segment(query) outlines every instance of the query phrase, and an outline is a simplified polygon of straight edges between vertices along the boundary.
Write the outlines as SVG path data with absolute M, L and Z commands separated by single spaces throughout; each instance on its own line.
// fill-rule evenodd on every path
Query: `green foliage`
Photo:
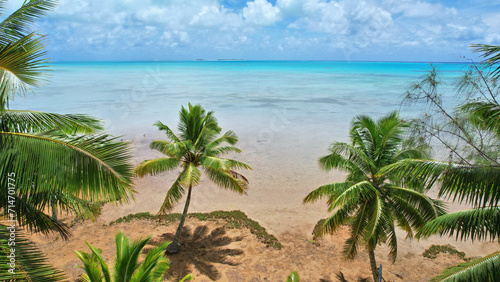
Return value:
M 457 255 L 460 259 L 464 260 L 468 260 L 465 253 L 459 251 L 454 247 L 448 244 L 446 245 L 432 245 L 427 249 L 426 249 L 422 255 L 427 258 L 434 259 L 438 257 L 436 256 L 440 253 L 445 253 L 453 255 Z
M 220 136 L 221 130 L 212 112 L 207 113 L 201 105 L 194 105 L 189 104 L 187 109 L 182 106 L 179 117 L 178 129 L 180 132 L 178 136 L 166 125 L 159 121 L 155 123 L 159 130 L 165 132 L 167 140 L 152 141 L 149 147 L 163 153 L 166 157 L 143 161 L 136 167 L 135 172 L 137 176 L 155 175 L 181 167 L 182 170 L 168 191 L 159 212 L 161 214 L 165 214 L 172 209 L 177 202 L 181 199 L 187 190 L 187 195 L 182 216 L 175 236 L 172 243 L 168 248 L 168 252 L 175 253 L 179 251 L 179 239 L 190 203 L 192 188 L 198 185 L 200 181 L 202 170 L 208 177 L 213 182 L 219 187 L 243 194 L 248 186 L 248 180 L 241 174 L 235 171 L 239 169 L 252 169 L 247 164 L 233 159 L 221 158 L 222 155 L 232 152 L 241 153 L 239 149 L 233 146 L 237 143 L 238 139 L 235 133 L 230 130 Z M 229 145 L 220 145 L 225 143 Z
M 500 277 L 500 252 L 496 252 L 487 256 L 464 263 L 457 266 L 450 267 L 438 276 L 432 279 L 431 281 L 461 282 L 474 281 L 499 281 Z
M 215 211 L 208 213 L 191 213 L 186 216 L 204 221 L 215 221 L 222 220 L 225 222 L 224 227 L 230 229 L 237 229 L 248 228 L 251 233 L 255 235 L 258 239 L 268 247 L 271 247 L 276 249 L 280 249 L 283 247 L 276 237 L 266 231 L 267 230 L 257 222 L 247 217 L 246 214 L 237 210 L 235 211 Z M 139 220 L 143 219 L 152 220 L 161 220 L 165 225 L 180 220 L 182 214 L 172 213 L 165 215 L 152 215 L 148 213 L 139 213 L 137 214 L 128 215 L 111 222 L 109 223 L 111 225 L 123 222 L 129 222 L 135 219 Z
M 329 150 L 330 154 L 319 159 L 320 166 L 325 170 L 337 169 L 349 173 L 345 181 L 324 185 L 311 192 L 305 197 L 304 202 L 313 202 L 326 197 L 329 208 L 333 213 L 318 229 L 316 236 L 335 232 L 341 225 L 349 225 L 351 229 L 350 238 L 346 241 L 343 252 L 344 256 L 349 259 L 355 259 L 360 243 L 366 245 L 369 252 L 373 252 L 378 244 L 387 243 L 390 248 L 389 258 L 395 262 L 397 255 L 397 241 L 395 229 L 396 224 L 406 231 L 408 237 L 412 237 L 415 231 L 420 229 L 425 223 L 444 213 L 442 203 L 431 199 L 423 193 L 427 188 L 419 178 L 400 177 L 390 172 L 386 172 L 384 168 L 401 160 L 415 158 L 426 158 L 423 147 L 404 147 L 415 142 L 405 142 L 404 135 L 407 125 L 399 119 L 398 114 L 394 112 L 376 121 L 366 116 L 359 116 L 354 119 L 350 134 L 351 144 L 336 142 L 332 144 Z M 374 256 L 370 256 L 371 264 L 375 266 Z M 372 273 L 376 278 L 376 269 L 372 267 Z M 405 188 L 399 186 L 404 184 Z
M 100 201 L 128 202 L 133 193 L 131 177 L 130 154 L 128 144 L 106 134 L 97 134 L 103 127 L 99 120 L 83 115 L 61 114 L 9 109 L 9 101 L 19 95 L 23 96 L 33 87 L 40 85 L 47 72 L 43 36 L 31 31 L 35 21 L 55 6 L 56 1 L 42 0 L 23 1 L 22 6 L 4 19 L 0 24 L 0 123 L 0 187 L 14 186 L 15 193 L 8 194 L 8 189 L 1 189 L 0 194 L 0 209 L 6 208 L 8 202 L 15 202 L 14 211 L 18 224 L 26 228 L 30 231 L 46 233 L 56 231 L 65 239 L 69 234 L 69 230 L 65 224 L 46 214 L 47 210 L 72 214 L 84 218 L 94 218 L 98 211 L 94 203 Z M 4 10 L 5 1 L 1 1 L 0 10 Z
M 181 135 L 178 136 L 166 125 L 158 121 L 155 125 L 167 135 L 168 141 L 160 140 L 151 142 L 150 147 L 166 155 L 167 157 L 144 161 L 134 170 L 139 177 L 150 175 L 155 175 L 181 167 L 182 171 L 176 180 L 168 191 L 159 213 L 165 213 L 172 209 L 189 187 L 193 187 L 200 183 L 201 167 L 211 180 L 219 186 L 242 194 L 247 187 L 248 182 L 244 176 L 238 173 L 233 169 L 251 169 L 248 165 L 233 159 L 220 158 L 221 155 L 231 152 L 241 152 L 238 148 L 233 146 L 238 140 L 234 132 L 229 131 L 220 136 L 221 129 L 211 111 L 206 113 L 202 106 L 189 104 L 188 109 L 182 107 L 180 113 L 180 121 L 178 127 Z M 229 146 L 219 146 L 226 142 Z
M 289 276 L 286 280 L 285 282 L 300 282 L 300 278 L 297 272 L 296 271 L 292 271 Z
M 62 281 L 68 278 L 60 271 L 47 264 L 45 255 L 30 241 L 19 231 L 17 230 L 13 233 L 4 225 L 0 224 L 0 281 L 38 281 L 42 282 L 47 281 Z M 14 274 L 8 271 L 11 269 L 10 262 L 12 256 L 15 260 Z M 15 234 L 15 240 L 9 240 L 12 235 L 10 234 Z M 15 241 L 15 245 L 11 244 Z M 14 252 L 10 251 L 14 248 Z
M 470 46 L 474 48 L 475 48 L 474 52 L 479 52 L 484 59 L 485 57 L 485 62 L 488 66 L 492 66 L 499 65 L 500 63 L 500 46 L 498 45 L 476 44 L 474 44 Z M 492 72 L 493 77 L 498 78 L 500 77 L 500 66 L 497 66 L 493 73 Z
M 118 281 L 129 282 L 150 281 L 163 281 L 164 275 L 169 268 L 169 263 L 164 253 L 168 243 L 163 244 L 149 251 L 141 264 L 138 263 L 140 254 L 151 238 L 148 238 L 131 242 L 122 232 L 118 232 L 115 237 L 116 247 L 117 250 L 113 272 L 111 272 L 105 260 L 102 256 L 102 251 L 87 243 L 92 252 L 90 253 L 79 251 L 74 252 L 83 263 L 82 267 L 86 273 L 82 277 L 83 281 L 96 282 L 107 281 L 105 282 Z M 192 275 L 188 275 L 180 281 L 185 281 L 193 279 Z
M 386 171 L 402 177 L 417 178 L 430 184 L 437 181 L 440 185 L 439 190 L 440 196 L 473 206 L 474 208 L 441 216 L 427 223 L 419 232 L 418 237 L 426 237 L 432 234 L 448 235 L 463 240 L 500 240 L 500 210 L 499 206 L 500 196 L 500 175 L 499 164 L 500 124 L 499 120 L 500 108 L 497 97 L 500 92 L 499 75 L 499 66 L 491 74 L 490 69 L 473 64 L 456 86 L 458 96 L 461 100 L 459 105 L 451 113 L 442 106 L 437 74 L 435 68 L 407 94 L 407 99 L 413 102 L 423 100 L 432 111 L 414 121 L 418 129 L 416 133 L 429 139 L 434 138 L 443 144 L 450 152 L 450 162 L 410 160 L 404 160 L 388 167 Z M 500 279 L 499 254 L 498 253 L 450 268 L 432 281 L 495 281 Z M 483 45 L 473 45 L 487 58 L 486 67 L 494 67 L 500 62 L 498 58 L 499 46 Z
M 319 234 L 321 233 L 321 229 L 327 220 L 328 219 L 320 219 L 316 224 L 313 229 L 312 236 L 313 234 L 313 240 L 317 240 L 319 238 L 318 235 Z

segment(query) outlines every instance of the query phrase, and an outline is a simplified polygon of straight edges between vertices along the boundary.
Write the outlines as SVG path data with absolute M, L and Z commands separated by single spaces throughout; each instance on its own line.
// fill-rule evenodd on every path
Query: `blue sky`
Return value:
M 290 60 L 358 60 L 383 61 L 464 61 L 460 57 L 477 58 L 468 46 L 473 43 L 500 44 L 500 4 L 491 4 L 497 1 L 475 0 L 443 1 L 427 0 L 379 0 L 375 1 L 336 0 L 254 0 L 250 1 L 230 0 L 221 1 L 213 0 L 59 0 L 59 6 L 38 24 L 37 28 L 49 35 L 49 55 L 54 60 L 178 60 L 211 59 Z

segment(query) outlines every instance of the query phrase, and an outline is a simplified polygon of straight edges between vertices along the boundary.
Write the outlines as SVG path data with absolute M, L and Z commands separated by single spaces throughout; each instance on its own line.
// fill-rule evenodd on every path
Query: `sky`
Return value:
M 183 60 L 206 59 L 289 60 L 393 61 L 464 62 L 463 57 L 476 60 L 477 56 L 469 46 L 473 43 L 500 44 L 500 2 L 489 0 L 375 0 L 371 1 L 337 0 L 157 0 L 59 0 L 59 5 L 37 24 L 36 29 L 47 34 L 49 55 L 54 60 Z

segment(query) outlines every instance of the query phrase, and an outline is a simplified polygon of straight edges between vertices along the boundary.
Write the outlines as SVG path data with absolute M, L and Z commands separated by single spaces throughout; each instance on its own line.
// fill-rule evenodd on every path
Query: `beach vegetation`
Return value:
M 0 187 L 15 187 L 11 194 L 7 188 L 0 191 L 0 208 L 14 216 L 17 223 L 31 231 L 47 233 L 55 231 L 65 238 L 70 235 L 68 227 L 57 219 L 56 212 L 64 212 L 91 219 L 100 211 L 95 202 L 127 202 L 132 195 L 132 168 L 130 161 L 129 145 L 107 134 L 100 133 L 103 127 L 99 120 L 85 115 L 48 113 L 26 110 L 14 110 L 9 108 L 9 102 L 16 96 L 22 96 L 31 91 L 31 87 L 37 87 L 46 79 L 48 70 L 45 47 L 45 36 L 31 30 L 32 25 L 56 5 L 56 1 L 24 1 L 21 7 L 5 18 L 0 25 L 0 74 L 2 78 L 0 84 Z
M 224 223 L 223 227 L 229 229 L 238 229 L 247 228 L 257 239 L 268 247 L 276 249 L 281 249 L 282 245 L 274 235 L 268 233 L 266 229 L 257 222 L 251 219 L 244 213 L 238 210 L 233 211 L 215 211 L 208 213 L 188 213 L 187 218 L 195 218 L 201 221 L 212 221 L 217 222 L 221 219 Z M 166 225 L 180 220 L 183 214 L 173 213 L 157 215 L 152 215 L 148 213 L 138 213 L 125 216 L 109 223 L 109 225 L 112 225 L 124 222 L 129 222 L 133 220 L 140 220 L 144 219 L 149 220 L 156 220 L 162 222 L 162 224 Z
M 454 247 L 449 244 L 445 244 L 447 245 L 432 245 L 427 249 L 426 249 L 422 255 L 427 258 L 433 259 L 437 258 L 437 254 L 444 253 L 458 256 L 460 259 L 465 260 L 469 260 L 466 256 L 465 252 L 461 252 L 459 251 Z
M 90 244 L 86 242 L 91 251 L 90 253 L 79 251 L 75 252 L 77 256 L 82 262 L 84 266 L 79 266 L 85 271 L 80 280 L 91 282 L 110 282 L 115 281 L 132 282 L 147 281 L 156 282 L 163 281 L 165 273 L 169 270 L 170 264 L 164 253 L 167 246 L 170 242 L 164 243 L 148 251 L 143 261 L 139 264 L 139 258 L 144 247 L 148 244 L 150 237 L 144 239 L 131 242 L 122 232 L 118 232 L 115 237 L 116 247 L 116 256 L 113 270 L 111 270 L 106 261 L 102 256 L 102 250 L 98 249 Z M 193 276 L 189 274 L 179 281 L 185 281 L 192 280 Z
M 438 196 L 472 206 L 473 208 L 440 216 L 426 224 L 417 234 L 417 238 L 425 238 L 433 234 L 454 237 L 458 240 L 487 240 L 500 242 L 500 165 L 498 158 L 500 135 L 500 106 L 497 99 L 500 89 L 498 82 L 498 69 L 491 68 L 500 62 L 496 59 L 485 64 L 473 64 L 456 85 L 457 97 L 461 98 L 460 103 L 451 111 L 444 109 L 441 100 L 441 85 L 434 67 L 425 78 L 414 86 L 406 97 L 409 102 L 424 101 L 431 112 L 413 121 L 419 135 L 437 141 L 449 151 L 449 161 L 435 160 L 403 160 L 386 168 L 400 177 L 417 177 L 429 183 L 439 183 Z M 500 279 L 499 267 L 500 263 L 500 255 L 495 253 L 488 256 L 448 269 L 435 279 L 439 281 L 495 281 Z M 498 57 L 500 49 L 488 46 L 477 49 L 484 52 L 484 56 L 494 58 Z M 485 50 L 497 50 L 491 54 Z
M 49 0 L 28 0 L 23 2 L 19 8 L 8 14 L 8 1 L 0 1 L 0 15 L 3 19 L 0 23 L 0 185 L 0 205 L 1 215 L 8 223 L 9 228 L 17 229 L 22 227 L 29 231 L 46 233 L 57 232 L 65 239 L 70 235 L 68 226 L 57 218 L 57 214 L 62 212 L 86 218 L 93 218 L 100 211 L 95 202 L 127 202 L 132 195 L 132 167 L 129 163 L 130 157 L 128 144 L 101 132 L 103 126 L 99 120 L 85 115 L 48 113 L 28 110 L 17 110 L 9 108 L 10 102 L 16 98 L 24 97 L 47 81 L 50 70 L 45 50 L 46 36 L 33 29 L 38 19 L 44 16 L 56 6 L 57 1 Z M 35 281 L 54 281 L 58 279 L 57 272 L 47 271 L 42 256 L 38 256 L 35 247 L 21 236 L 16 235 L 22 242 L 16 250 L 25 250 L 25 255 L 15 256 L 15 268 L 27 278 L 37 274 Z M 2 250 L 11 248 L 2 240 L 0 246 Z M 26 265 L 39 266 L 40 270 Z
M 178 129 L 181 133 L 177 135 L 168 126 L 159 121 L 154 124 L 167 135 L 167 140 L 159 140 L 151 142 L 150 147 L 166 155 L 166 157 L 142 161 L 136 168 L 135 172 L 137 176 L 156 175 L 182 167 L 181 171 L 167 193 L 159 213 L 164 214 L 170 211 L 183 196 L 187 192 L 185 205 L 175 237 L 167 249 L 171 254 L 179 251 L 179 239 L 188 210 L 191 197 L 192 189 L 199 184 L 203 170 L 210 180 L 220 187 L 239 193 L 244 194 L 248 186 L 248 181 L 243 175 L 235 170 L 240 169 L 252 169 L 247 164 L 234 159 L 222 158 L 223 155 L 230 153 L 241 153 L 240 149 L 234 146 L 238 141 L 237 135 L 232 131 L 228 131 L 221 135 L 221 129 L 215 117 L 213 112 L 206 112 L 202 106 L 189 104 L 187 109 L 183 105 L 180 110 Z
M 333 214 L 323 223 L 316 236 L 333 233 L 346 224 L 350 227 L 350 235 L 344 246 L 343 253 L 346 259 L 355 259 L 360 245 L 364 245 L 368 252 L 373 279 L 377 282 L 378 270 L 375 255 L 375 249 L 379 244 L 384 243 L 388 244 L 390 249 L 389 258 L 394 262 L 397 256 L 397 247 L 396 226 L 401 227 L 410 238 L 427 222 L 445 213 L 442 202 L 430 198 L 424 194 L 429 187 L 424 185 L 418 178 L 410 178 L 396 177 L 391 173 L 381 173 L 383 168 L 404 159 L 426 158 L 425 150 L 426 146 L 404 138 L 408 124 L 402 121 L 396 112 L 392 112 L 376 121 L 365 115 L 358 116 L 354 118 L 350 132 L 351 143 L 335 142 L 329 148 L 329 154 L 319 159 L 320 167 L 327 171 L 337 169 L 349 173 L 345 181 L 323 185 L 309 193 L 304 199 L 305 203 L 314 202 L 323 198 L 327 199 L 328 208 Z

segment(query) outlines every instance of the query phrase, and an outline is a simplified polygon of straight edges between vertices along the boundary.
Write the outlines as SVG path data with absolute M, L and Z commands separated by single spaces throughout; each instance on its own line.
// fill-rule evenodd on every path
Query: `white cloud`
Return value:
M 271 25 L 280 20 L 280 10 L 278 7 L 274 6 L 266 0 L 255 0 L 252 2 L 247 2 L 247 6 L 242 9 L 242 13 L 245 20 L 249 24 L 265 26 Z
M 77 56 L 81 52 L 92 54 L 92 50 L 107 50 L 111 53 L 127 52 L 131 57 L 137 52 L 141 54 L 170 54 L 175 51 L 184 52 L 198 58 L 206 52 L 225 54 L 229 51 L 238 52 L 238 57 L 245 57 L 242 52 L 253 52 L 255 57 L 270 50 L 281 50 L 281 54 L 292 53 L 300 49 L 305 54 L 310 50 L 341 53 L 346 57 L 378 50 L 385 50 L 389 47 L 397 52 L 406 52 L 411 48 L 446 53 L 447 48 L 463 48 L 471 43 L 498 43 L 499 11 L 492 10 L 484 13 L 484 19 L 443 2 L 419 0 L 277 0 L 274 6 L 267 0 L 249 0 L 244 7 L 236 5 L 236 0 L 219 1 L 215 0 L 169 0 L 145 0 L 141 1 L 125 0 L 85 1 L 60 0 L 58 8 L 49 14 L 49 19 L 41 22 L 39 26 L 49 34 L 52 50 L 68 50 Z M 147 53 L 141 48 L 147 48 Z

